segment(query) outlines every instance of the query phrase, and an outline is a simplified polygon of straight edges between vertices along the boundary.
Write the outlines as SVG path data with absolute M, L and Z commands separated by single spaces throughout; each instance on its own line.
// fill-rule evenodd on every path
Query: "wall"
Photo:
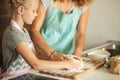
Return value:
M 87 28 L 87 33 L 86 42 L 85 49 L 88 49 L 95 46 L 102 44 L 108 41 L 109 40 L 115 40 L 120 41 L 120 0 L 94 0 L 94 2 L 91 7 L 91 12 L 89 18 L 89 20 Z

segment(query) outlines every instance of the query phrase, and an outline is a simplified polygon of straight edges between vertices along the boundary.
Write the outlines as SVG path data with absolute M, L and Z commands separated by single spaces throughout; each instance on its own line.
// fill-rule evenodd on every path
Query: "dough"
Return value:
M 80 59 L 72 55 L 70 57 L 74 62 L 79 64 L 79 68 L 70 70 L 67 71 L 71 72 L 83 72 L 84 70 L 83 71 L 84 64 L 82 58 Z

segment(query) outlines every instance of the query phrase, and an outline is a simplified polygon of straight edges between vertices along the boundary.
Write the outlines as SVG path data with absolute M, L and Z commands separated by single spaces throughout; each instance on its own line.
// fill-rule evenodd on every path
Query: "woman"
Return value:
M 90 5 L 92 2 L 92 0 L 41 0 L 39 6 L 38 12 L 38 16 L 37 17 L 33 23 L 31 28 L 30 29 L 30 34 L 33 41 L 38 47 L 40 51 L 46 53 L 45 55 L 48 55 L 48 58 L 50 58 L 53 60 L 63 60 L 68 58 L 64 55 L 62 54 L 72 54 L 80 58 L 81 56 L 81 55 L 85 40 L 86 30 L 87 23 L 90 10 Z

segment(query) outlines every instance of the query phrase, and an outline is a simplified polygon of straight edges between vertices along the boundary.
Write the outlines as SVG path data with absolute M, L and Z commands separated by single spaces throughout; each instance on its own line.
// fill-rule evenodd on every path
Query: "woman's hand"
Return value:
M 81 58 L 83 56 L 81 54 L 83 53 L 75 53 L 74 51 L 73 56 L 74 56 L 78 58 Z
M 55 61 L 59 61 L 68 60 L 70 59 L 69 56 L 66 55 L 61 53 L 53 52 L 55 53 L 52 53 L 51 57 L 50 55 L 51 60 Z
M 66 69 L 70 70 L 74 69 L 78 69 L 81 68 L 82 65 L 80 64 L 82 63 L 80 58 L 75 56 L 76 55 L 67 55 L 55 52 L 51 55 L 51 60 L 58 61 L 64 61 L 68 63 L 65 63 L 65 65 Z

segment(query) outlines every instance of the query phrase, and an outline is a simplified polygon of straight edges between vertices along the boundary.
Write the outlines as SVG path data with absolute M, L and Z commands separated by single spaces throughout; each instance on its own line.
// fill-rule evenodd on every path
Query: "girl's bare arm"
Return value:
M 35 55 L 36 54 L 31 51 L 33 50 L 30 50 L 25 42 L 19 42 L 21 43 L 17 44 L 16 49 L 19 54 L 20 52 L 20 54 L 28 63 L 32 68 L 39 70 L 48 70 L 63 69 L 71 69 L 79 67 L 78 66 L 78 64 L 77 64 L 73 61 L 72 60 L 60 61 L 52 61 L 42 60 L 38 59 Z

